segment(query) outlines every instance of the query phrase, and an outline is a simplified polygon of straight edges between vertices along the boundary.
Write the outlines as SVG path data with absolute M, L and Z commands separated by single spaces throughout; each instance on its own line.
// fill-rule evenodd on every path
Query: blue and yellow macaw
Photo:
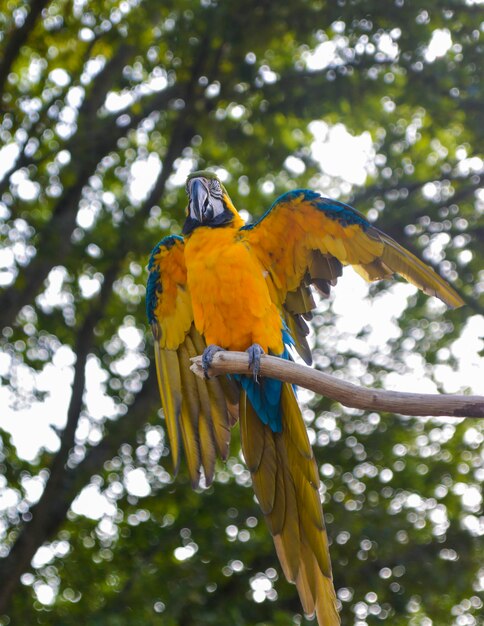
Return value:
M 369 282 L 399 274 L 427 294 L 441 298 L 449 307 L 461 307 L 463 300 L 439 275 L 348 205 L 324 197 L 304 188 L 282 194 L 258 222 L 246 226 L 216 174 L 199 170 L 187 179 L 188 206 L 182 237 L 173 235 L 161 240 L 150 255 L 147 291 L 147 315 L 153 331 L 158 381 L 175 470 L 178 471 L 183 446 L 192 483 L 198 486 L 202 471 L 207 485 L 213 480 L 216 456 L 227 459 L 231 427 L 240 419 L 242 452 L 252 476 L 253 487 L 269 527 L 285 577 L 296 584 L 305 614 L 316 614 L 320 626 L 334 626 L 340 623 L 333 584 L 327 538 L 319 493 L 319 473 L 292 385 L 258 376 L 260 356 L 263 352 L 289 359 L 288 347 L 293 346 L 309 364 L 312 358 L 306 341 L 307 327 L 305 322 L 314 306 L 311 286 L 326 296 L 346 265 L 350 265 Z M 201 380 L 190 371 L 190 358 L 202 353 L 206 372 L 216 350 L 248 350 L 252 374 Z

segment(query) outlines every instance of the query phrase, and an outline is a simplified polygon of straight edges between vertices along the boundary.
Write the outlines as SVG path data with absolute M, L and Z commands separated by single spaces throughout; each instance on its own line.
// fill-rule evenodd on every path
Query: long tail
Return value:
M 308 616 L 316 613 L 319 626 L 338 626 L 340 623 L 332 577 L 327 535 L 325 529 L 319 491 L 319 479 L 318 470 L 308 438 L 305 425 L 292 386 L 286 382 L 282 386 L 280 411 L 282 420 L 281 432 L 275 432 L 258 417 L 254 408 L 247 398 L 246 393 L 242 391 L 240 407 L 240 420 L 242 449 L 248 467 L 251 472 L 254 490 L 273 537 L 277 553 L 286 578 L 296 584 L 304 611 Z

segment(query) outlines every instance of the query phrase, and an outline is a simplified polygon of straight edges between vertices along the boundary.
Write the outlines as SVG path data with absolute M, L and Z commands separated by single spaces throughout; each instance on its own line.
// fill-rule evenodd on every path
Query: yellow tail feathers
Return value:
M 308 439 L 305 425 L 291 385 L 284 383 L 282 391 L 281 403 L 283 432 L 275 433 L 259 419 L 244 392 L 241 398 L 240 409 L 241 443 L 247 465 L 251 472 L 254 490 L 273 537 L 277 553 L 286 578 L 296 584 L 305 613 L 309 615 L 316 613 L 319 626 L 340 626 L 340 620 L 336 605 L 336 597 L 332 579 L 327 535 L 324 525 L 320 498 L 318 469 Z

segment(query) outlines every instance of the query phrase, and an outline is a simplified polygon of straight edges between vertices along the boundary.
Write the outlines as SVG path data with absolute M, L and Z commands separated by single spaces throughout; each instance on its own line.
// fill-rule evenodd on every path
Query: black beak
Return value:
M 191 185 L 190 195 L 191 199 L 191 203 L 195 214 L 199 222 L 203 222 L 209 205 L 209 198 L 208 191 L 202 182 L 198 179 L 194 179 Z

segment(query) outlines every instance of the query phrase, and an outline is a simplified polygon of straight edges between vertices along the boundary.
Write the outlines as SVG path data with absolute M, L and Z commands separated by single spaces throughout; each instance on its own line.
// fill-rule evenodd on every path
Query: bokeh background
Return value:
M 174 481 L 152 365 L 152 345 L 143 310 L 149 250 L 166 234 L 180 232 L 185 204 L 184 177 L 195 169 L 214 167 L 247 220 L 260 215 L 282 191 L 304 186 L 352 203 L 391 235 L 425 259 L 460 291 L 467 306 L 454 312 L 399 281 L 368 286 L 348 269 L 329 300 L 319 303 L 311 338 L 317 367 L 360 385 L 417 391 L 482 392 L 484 316 L 483 52 L 484 6 L 477 0 L 288 0 L 280 3 L 263 0 L 3 0 L 0 11 L 0 348 L 0 624 L 136 626 L 306 625 L 294 587 L 283 580 L 270 538 L 254 499 L 234 429 L 230 460 L 219 468 L 212 488 L 192 491 L 184 469 Z M 320 469 L 336 586 L 345 625 L 475 626 L 483 623 L 482 423 L 477 420 L 411 418 L 346 409 L 328 399 L 300 392 Z

